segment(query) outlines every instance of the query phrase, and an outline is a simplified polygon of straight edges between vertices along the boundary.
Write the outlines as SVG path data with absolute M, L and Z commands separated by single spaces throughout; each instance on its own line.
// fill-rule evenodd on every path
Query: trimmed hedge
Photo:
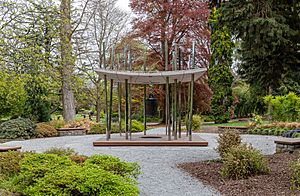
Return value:
M 18 118 L 16 119 L 10 120 L 2 123 L 1 125 L 0 123 L 0 139 L 14 139 L 19 138 L 28 139 L 32 138 L 37 137 L 37 133 L 35 129 L 37 127 L 36 126 L 31 120 L 23 118 Z
M 106 155 L 95 155 L 91 157 L 86 157 L 78 154 L 72 150 L 68 149 L 55 149 L 47 150 L 46 154 L 26 154 L 19 152 L 6 152 L 0 155 L 0 166 L 8 169 L 0 169 L 0 175 L 7 175 L 0 182 L 0 189 L 23 195 L 55 195 L 59 196 L 80 195 L 105 195 L 135 196 L 140 194 L 137 186 L 136 178 L 140 173 L 140 167 L 135 163 L 131 163 L 123 162 L 118 158 Z M 75 156 L 85 158 L 79 162 L 71 158 Z M 8 163 L 13 159 L 13 164 L 11 167 Z

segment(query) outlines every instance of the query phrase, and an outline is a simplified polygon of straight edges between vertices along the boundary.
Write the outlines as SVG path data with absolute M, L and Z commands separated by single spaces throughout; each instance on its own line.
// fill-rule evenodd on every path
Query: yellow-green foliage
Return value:
M 55 128 L 55 129 L 64 127 L 65 123 L 64 120 L 53 120 L 48 123 Z
M 240 145 L 241 143 L 241 138 L 238 132 L 239 131 L 233 130 L 225 130 L 225 131 L 219 134 L 218 143 L 218 144 L 217 150 L 222 158 L 224 155 L 231 147 Z
M 1 152 L 0 155 L 0 181 L 1 181 L 7 178 L 16 174 L 20 171 L 20 162 L 24 157 L 24 153 L 17 151 L 11 151 L 7 152 Z
M 272 106 L 271 107 L 270 116 L 271 114 L 273 120 L 280 121 L 300 121 L 300 97 L 296 95 L 297 94 L 291 92 L 287 95 L 283 96 L 271 96 L 271 95 L 264 97 L 264 102 L 270 106 Z
M 260 152 L 256 150 L 250 146 L 244 145 L 237 145 L 239 146 L 234 146 L 229 149 L 228 150 L 224 155 L 223 158 L 223 165 L 221 169 L 221 173 L 222 177 L 226 178 L 235 179 L 242 179 L 247 178 L 251 176 L 268 173 L 270 169 L 269 168 L 267 162 Z
M 199 115 L 193 115 L 192 120 L 192 130 L 199 130 L 201 128 L 202 122 L 202 117 Z
M 300 157 L 297 157 L 299 158 L 295 161 L 291 162 L 290 166 L 291 176 L 291 184 L 292 184 L 291 188 L 295 190 L 295 189 L 300 190 Z
M 26 103 L 27 96 L 26 92 L 24 88 L 25 82 L 23 78 L 22 80 L 22 77 L 12 74 L 5 73 L 1 69 L 0 74 L 0 117 L 16 116 L 20 116 L 24 111 L 25 101 Z
M 59 149 L 55 148 L 50 150 L 43 154 L 32 154 L 19 155 L 18 152 L 0 154 L 0 176 L 8 173 L 14 175 L 6 175 L 7 177 L 1 179 L 0 184 L 1 189 L 23 195 L 54 195 L 58 196 L 75 195 L 101 195 L 99 196 L 114 195 L 135 196 L 139 195 L 139 191 L 137 187 L 136 177 L 141 173 L 139 171 L 140 167 L 135 163 L 130 163 L 124 162 L 117 158 L 106 155 L 95 155 L 89 158 L 78 154 L 72 150 L 68 149 Z M 12 166 L 7 164 L 12 161 Z
M 36 127 L 37 137 L 53 137 L 58 135 L 58 133 L 56 129 L 52 126 L 48 124 L 44 123 L 38 123 Z

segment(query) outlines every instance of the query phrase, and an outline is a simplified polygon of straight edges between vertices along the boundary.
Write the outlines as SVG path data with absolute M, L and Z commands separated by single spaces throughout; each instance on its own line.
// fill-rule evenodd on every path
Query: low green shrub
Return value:
M 46 154 L 54 154 L 60 156 L 66 156 L 70 158 L 68 159 L 70 159 L 76 163 L 81 164 L 85 162 L 85 160 L 89 157 L 82 155 L 80 155 L 72 149 L 70 148 L 52 148 L 44 152 Z
M 199 115 L 193 115 L 192 118 L 192 130 L 199 130 L 201 128 L 202 122 L 202 117 Z
M 21 138 L 28 139 L 33 138 L 37 136 L 37 134 L 36 129 L 35 131 L 36 126 L 31 120 L 23 118 L 18 118 L 16 119 L 10 120 L 0 124 L 0 139 L 10 139 Z
M 261 131 L 261 134 L 264 135 L 268 135 L 269 133 L 269 129 L 265 129 Z
M 49 123 L 50 125 L 56 129 L 58 128 L 62 128 L 66 125 L 65 124 L 64 120 L 51 120 Z
M 122 195 L 126 196 L 130 195 L 134 196 L 139 194 L 135 177 L 140 173 L 140 167 L 135 163 L 129 163 L 123 162 L 118 158 L 105 155 L 95 155 L 89 158 L 78 154 L 70 149 L 64 149 L 54 148 L 49 150 L 44 154 L 22 154 L 18 152 L 12 152 L 0 154 L 0 174 L 4 175 L 7 173 L 11 174 L 9 178 L 3 178 L 0 182 L 0 189 L 4 189 L 8 191 L 23 195 L 55 195 L 59 196 L 72 195 Z M 14 159 L 13 161 L 9 159 Z
M 101 123 L 97 123 L 97 124 L 92 125 L 90 131 L 89 129 L 88 134 L 105 134 L 106 130 L 106 125 Z M 140 132 L 144 130 L 144 124 L 136 120 L 132 120 L 132 127 L 131 131 L 132 133 L 136 132 Z M 116 123 L 112 123 L 111 128 L 111 133 L 119 133 L 119 124 L 118 122 Z M 123 120 L 121 123 L 121 131 L 124 132 L 125 130 L 125 123 Z
M 291 189 L 294 190 L 300 190 L 300 159 L 299 156 L 297 160 L 290 163 L 289 168 L 291 172 Z
M 109 171 L 115 174 L 117 174 L 123 176 L 128 176 L 136 178 L 140 173 L 140 168 L 138 164 L 136 163 L 132 163 L 122 162 L 119 158 L 108 155 L 93 155 L 85 161 L 84 165 L 91 165 L 104 170 L 107 171 Z
M 46 137 L 53 137 L 58 135 L 58 133 L 56 129 L 52 126 L 48 124 L 44 123 L 38 123 L 36 126 L 37 137 L 41 137 L 39 138 Z
M 217 151 L 218 151 L 221 157 L 223 157 L 226 152 L 232 147 L 235 146 L 240 145 L 241 141 L 241 138 L 239 134 L 236 130 L 227 130 L 222 133 L 219 134 L 218 143 Z
M 144 130 L 144 126 L 143 123 L 140 122 L 136 120 L 132 120 L 132 127 L 131 131 L 134 132 L 140 132 Z
M 300 133 L 294 133 L 293 136 L 293 138 L 297 138 L 300 137 Z
M 44 153 L 47 154 L 54 154 L 60 156 L 69 156 L 78 155 L 78 153 L 76 153 L 73 149 L 69 148 L 58 148 L 52 147 L 54 148 L 51 148 L 45 151 Z
M 58 196 L 81 195 L 92 195 L 107 196 L 122 195 L 126 196 L 130 195 L 134 196 L 139 194 L 138 188 L 135 186 L 136 182 L 129 178 L 123 178 L 122 176 L 116 175 L 112 173 L 99 168 L 86 166 L 84 167 L 74 165 L 65 169 L 58 170 L 48 173 L 42 178 L 37 181 L 34 185 L 26 188 L 23 193 L 27 195 L 54 195 Z
M 75 164 L 75 163 L 65 156 L 59 156 L 55 154 L 32 154 L 24 157 L 21 162 L 20 167 L 20 174 L 19 179 L 20 183 L 19 183 L 21 187 L 25 187 L 27 185 L 34 183 L 40 178 L 44 177 L 47 173 L 52 172 L 55 170 L 64 169 L 71 166 Z
M 100 123 L 96 123 L 96 124 L 91 125 L 90 130 L 89 129 L 87 133 L 90 134 L 104 134 L 106 132 L 106 128 L 105 124 Z
M 17 151 L 10 151 L 8 152 L 1 152 L 0 155 L 0 181 L 3 180 L 7 179 L 7 178 L 17 174 L 20 170 L 20 162 L 24 157 L 24 153 Z
M 235 179 L 242 179 L 247 178 L 251 176 L 262 174 L 265 174 L 269 172 L 269 168 L 267 162 L 260 152 L 249 146 L 243 145 L 237 145 L 239 146 L 234 146 L 232 147 L 224 154 L 223 159 L 223 165 L 221 169 L 221 173 L 222 177 L 226 178 Z

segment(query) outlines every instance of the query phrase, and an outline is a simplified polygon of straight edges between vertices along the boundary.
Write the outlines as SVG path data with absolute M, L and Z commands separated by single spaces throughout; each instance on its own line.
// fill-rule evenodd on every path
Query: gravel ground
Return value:
M 110 154 L 119 157 L 125 161 L 138 162 L 141 166 L 143 174 L 138 179 L 141 195 L 146 196 L 155 196 L 159 195 L 164 196 L 191 196 L 220 195 L 217 191 L 210 187 L 204 185 L 199 181 L 191 177 L 176 167 L 177 163 L 194 162 L 219 158 L 218 154 L 213 150 L 216 146 L 217 134 L 209 133 L 195 133 L 210 143 L 208 147 L 93 147 L 91 142 L 95 141 L 101 137 L 106 137 L 103 135 L 71 136 L 48 138 L 35 139 L 22 141 L 15 141 L 4 143 L 7 145 L 15 145 L 22 146 L 22 151 L 31 151 L 42 152 L 52 147 L 68 148 L 72 148 L 81 154 L 87 155 L 98 154 Z M 249 143 L 261 150 L 263 154 L 273 154 L 275 151 L 274 136 L 242 135 L 243 142 Z M 155 134 L 164 133 L 164 128 L 159 128 L 148 131 Z

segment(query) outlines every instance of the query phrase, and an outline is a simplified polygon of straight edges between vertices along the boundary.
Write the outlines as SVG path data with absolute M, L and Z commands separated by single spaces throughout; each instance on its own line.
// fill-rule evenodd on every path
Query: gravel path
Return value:
M 192 196 L 219 195 L 219 193 L 211 188 L 194 179 L 182 171 L 176 168 L 176 163 L 193 162 L 219 158 L 218 154 L 213 150 L 216 146 L 217 134 L 207 133 L 194 133 L 199 135 L 204 139 L 209 142 L 209 147 L 93 147 L 91 142 L 95 141 L 101 137 L 106 137 L 103 135 L 71 136 L 35 139 L 22 141 L 14 141 L 6 143 L 8 145 L 20 145 L 24 151 L 31 151 L 42 152 L 52 147 L 71 148 L 83 155 L 101 154 L 110 154 L 119 157 L 125 161 L 138 162 L 141 166 L 143 174 L 138 179 L 141 195 L 146 196 Z M 243 142 L 250 143 L 256 148 L 260 149 L 263 154 L 273 154 L 275 151 L 274 136 L 242 135 Z M 151 133 L 164 133 L 164 128 L 151 129 Z

